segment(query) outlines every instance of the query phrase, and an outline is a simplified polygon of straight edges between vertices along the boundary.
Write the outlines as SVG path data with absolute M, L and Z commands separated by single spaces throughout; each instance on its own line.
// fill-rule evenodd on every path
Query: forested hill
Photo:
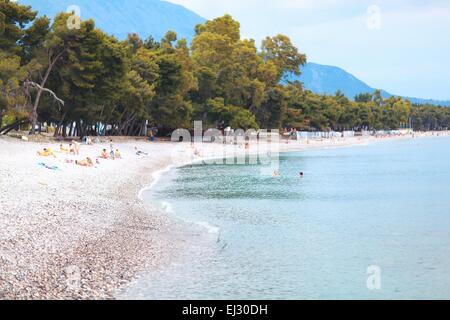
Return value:
M 309 62 L 302 69 L 301 77 L 293 76 L 289 80 L 298 80 L 304 83 L 305 87 L 315 93 L 333 95 L 339 90 L 346 96 L 352 99 L 357 95 L 361 93 L 373 93 L 375 89 L 346 71 L 338 67 L 318 64 Z M 450 106 L 450 101 L 444 101 L 429 99 L 425 99 L 410 97 L 403 97 L 409 100 L 414 104 L 428 104 L 446 106 Z M 382 97 L 387 98 L 395 95 L 381 89 Z
M 138 33 L 142 39 L 151 36 L 158 40 L 162 38 L 168 30 L 176 31 L 180 38 L 193 39 L 195 25 L 203 23 L 205 19 L 182 6 L 159 0 L 78 0 L 19 0 L 19 4 L 30 5 L 42 15 L 46 15 L 49 17 L 55 17 L 58 12 L 66 12 L 69 7 L 75 5 L 79 7 L 81 11 L 81 18 L 84 20 L 90 18 L 94 19 L 98 27 L 107 32 L 114 35 L 120 39 L 125 39 L 129 33 Z

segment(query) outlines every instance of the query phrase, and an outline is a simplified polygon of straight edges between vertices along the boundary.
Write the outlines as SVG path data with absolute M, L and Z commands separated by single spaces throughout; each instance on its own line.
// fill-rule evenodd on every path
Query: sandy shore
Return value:
M 82 299 L 111 298 L 116 288 L 130 280 L 136 272 L 161 263 L 170 256 L 171 248 L 177 245 L 167 236 L 175 226 L 166 217 L 142 202 L 137 197 L 138 191 L 152 180 L 152 173 L 165 167 L 171 148 L 166 144 L 145 144 L 145 151 L 149 152 L 150 156 L 135 156 L 134 147 L 143 143 L 117 143 L 125 160 L 103 160 L 94 168 L 86 168 L 66 163 L 65 159 L 78 159 L 99 154 L 102 148 L 109 148 L 109 144 L 92 146 L 82 146 L 79 157 L 57 154 L 57 158 L 40 158 L 35 152 L 45 146 L 58 150 L 58 145 L 29 143 L 6 138 L 0 138 L 0 226 L 2 231 L 0 238 L 0 297 L 6 299 Z M 60 170 L 51 170 L 38 166 L 39 162 L 58 166 Z
M 168 167 L 186 164 L 234 147 L 209 144 L 201 148 L 200 155 L 194 156 L 194 150 L 187 144 L 180 145 L 166 142 L 151 143 L 146 141 L 128 140 L 114 141 L 114 147 L 120 149 L 124 159 L 102 160 L 92 168 L 81 167 L 71 163 L 65 163 L 65 159 L 82 159 L 88 156 L 95 158 L 103 148 L 109 149 L 109 142 L 88 146 L 82 146 L 79 157 L 56 153 L 57 158 L 36 156 L 36 151 L 48 146 L 59 151 L 59 144 L 26 142 L 7 137 L 0 137 L 0 299 L 113 299 L 115 290 L 132 280 L 138 272 L 164 267 L 176 250 L 182 250 L 183 241 L 172 236 L 180 226 L 155 207 L 138 199 L 139 191 L 154 182 L 160 171 Z M 385 140 L 370 137 L 319 141 L 279 143 L 279 151 L 287 151 L 346 146 Z M 49 166 L 58 166 L 56 171 L 37 165 L 42 162 Z M 149 155 L 136 155 L 135 147 Z

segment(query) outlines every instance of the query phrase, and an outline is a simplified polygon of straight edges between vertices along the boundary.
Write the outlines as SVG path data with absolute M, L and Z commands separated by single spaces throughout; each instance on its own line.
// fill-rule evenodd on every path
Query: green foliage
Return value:
M 441 130 L 450 127 L 450 108 L 431 106 L 411 106 L 410 102 L 397 97 L 391 97 L 383 100 L 379 91 L 374 94 L 362 94 L 355 97 L 355 101 L 351 101 L 338 92 L 333 96 L 316 95 L 309 91 L 303 91 L 300 86 L 288 85 L 286 89 L 288 96 L 287 116 L 282 126 L 293 127 L 305 130 L 390 130 L 397 129 L 411 125 L 418 130 Z
M 297 71 L 305 59 L 292 45 L 287 37 L 281 35 L 266 45 L 266 54 L 259 54 L 254 40 L 240 40 L 239 23 L 233 20 L 230 15 L 226 15 L 196 27 L 197 34 L 192 43 L 192 60 L 194 68 L 194 73 L 198 80 L 198 89 L 190 93 L 194 103 L 203 106 L 197 110 L 202 113 L 202 117 L 212 118 L 207 113 L 218 114 L 208 108 L 210 99 L 220 98 L 224 100 L 224 104 L 234 106 L 239 113 L 241 119 L 252 119 L 247 116 L 251 114 L 258 119 L 260 125 L 271 125 L 280 126 L 285 107 L 282 89 L 278 84 L 282 74 L 289 71 Z M 251 120 L 247 125 L 254 125 Z
M 169 30 L 159 43 L 151 37 L 143 41 L 138 34 L 130 34 L 127 40 L 120 42 L 96 28 L 93 20 L 81 21 L 78 29 L 69 27 L 68 22 L 74 15 L 64 13 L 57 15 L 52 22 L 46 17 L 38 18 L 31 8 L 6 0 L 0 0 L 0 125 L 26 117 L 33 123 L 37 120 L 51 122 L 64 129 L 70 128 L 69 134 L 105 134 L 106 124 L 110 128 L 108 134 L 135 135 L 146 133 L 146 124 L 156 125 L 163 129 L 192 128 L 192 120 L 204 120 L 208 126 L 248 129 L 294 127 L 301 130 L 394 129 L 411 124 L 418 130 L 440 130 L 450 127 L 450 109 L 431 106 L 412 106 L 409 102 L 396 97 L 384 99 L 379 90 L 372 94 L 359 94 L 351 101 L 338 91 L 334 96 L 318 95 L 303 89 L 302 83 L 282 81 L 290 73 L 299 74 L 307 59 L 284 34 L 265 38 L 259 52 L 253 39 L 241 39 L 239 22 L 226 15 L 196 26 L 196 34 L 189 48 L 186 39 L 178 39 L 177 34 Z M 48 90 L 52 91 L 65 104 L 57 103 Z M 47 90 L 39 90 L 29 83 L 37 84 Z M 67 130 L 57 130 L 56 134 L 67 134 Z
M 18 4 L 9 0 L 0 0 L 0 50 L 13 53 L 20 53 L 21 49 L 22 49 L 19 44 L 19 40 L 21 40 L 25 33 L 24 29 L 27 24 L 35 19 L 37 12 L 32 11 L 30 7 Z
M 210 33 L 218 35 L 225 38 L 230 42 L 234 43 L 240 41 L 240 26 L 239 22 L 235 21 L 231 16 L 227 14 L 222 17 L 217 18 L 213 20 L 207 21 L 205 24 L 196 26 L 196 35 L 198 36 L 204 33 Z
M 18 116 L 19 114 L 23 116 L 23 112 L 22 108 L 12 109 L 18 104 L 23 103 L 24 98 L 23 94 L 20 90 L 20 81 L 25 77 L 25 70 L 20 65 L 20 57 L 16 56 L 9 56 L 0 50 L 0 114 L 1 116 L 8 115 L 13 115 Z M 2 118 L 0 117 L 0 128 L 2 125 Z
M 296 75 L 300 75 L 300 67 L 306 63 L 306 55 L 299 53 L 297 48 L 293 45 L 288 37 L 284 35 L 278 35 L 274 37 L 267 37 L 263 40 L 262 45 L 262 55 L 265 62 L 272 61 L 277 68 L 278 72 L 278 79 L 281 80 L 282 76 L 288 73 L 292 73 Z
M 207 101 L 206 105 L 209 111 L 209 122 L 212 123 L 214 122 L 216 126 L 225 127 L 229 126 L 233 128 L 252 129 L 259 129 L 255 116 L 249 111 L 237 106 L 229 105 L 225 105 L 224 98 L 215 98 Z
M 275 128 L 273 129 L 282 128 L 282 121 L 287 109 L 287 99 L 284 89 L 281 87 L 276 87 L 271 90 L 266 92 L 263 100 L 262 105 L 258 110 L 257 115 L 258 122 L 260 123 L 263 128 L 270 129 Z

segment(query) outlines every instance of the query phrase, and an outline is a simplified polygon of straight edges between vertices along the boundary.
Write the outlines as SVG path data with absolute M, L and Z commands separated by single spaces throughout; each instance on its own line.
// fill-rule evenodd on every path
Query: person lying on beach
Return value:
M 45 157 L 52 156 L 56 158 L 55 154 L 53 153 L 52 149 L 48 148 L 45 148 L 41 151 L 37 151 L 37 154 L 40 156 Z
M 75 160 L 75 164 L 80 166 L 89 167 L 93 167 L 93 162 L 91 158 L 88 157 L 84 160 Z
M 148 155 L 148 153 L 142 151 L 137 149 L 136 145 L 135 147 L 136 155 L 140 156 L 141 155 Z
M 121 159 L 122 157 L 121 158 L 121 154 L 119 150 L 120 149 L 116 149 L 114 153 L 114 158 L 116 158 Z

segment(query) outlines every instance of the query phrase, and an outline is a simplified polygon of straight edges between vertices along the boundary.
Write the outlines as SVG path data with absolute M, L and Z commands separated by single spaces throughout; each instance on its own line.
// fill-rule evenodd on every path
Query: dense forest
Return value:
M 304 89 L 301 83 L 287 81 L 289 73 L 299 74 L 307 59 L 284 34 L 265 38 L 259 48 L 254 40 L 241 39 L 239 23 L 227 15 L 196 26 L 194 38 L 190 44 L 170 30 L 159 42 L 152 38 L 142 39 L 136 34 L 130 34 L 127 40 L 121 41 L 96 28 L 93 20 L 81 21 L 73 14 L 62 13 L 51 20 L 47 17 L 37 17 L 37 13 L 30 8 L 8 0 L 0 0 L 0 133 L 6 133 L 20 125 L 30 127 L 33 134 L 39 123 L 47 123 L 55 125 L 55 136 L 114 135 L 144 135 L 149 126 L 156 126 L 163 132 L 178 128 L 192 128 L 192 120 L 203 120 L 205 127 L 262 128 L 295 128 L 301 130 L 370 130 L 393 129 L 410 126 L 417 130 L 442 130 L 450 127 L 450 108 L 427 105 L 412 105 L 409 101 L 394 97 L 385 100 L 379 91 L 357 95 L 352 101 L 338 91 L 334 96 L 318 95 Z

